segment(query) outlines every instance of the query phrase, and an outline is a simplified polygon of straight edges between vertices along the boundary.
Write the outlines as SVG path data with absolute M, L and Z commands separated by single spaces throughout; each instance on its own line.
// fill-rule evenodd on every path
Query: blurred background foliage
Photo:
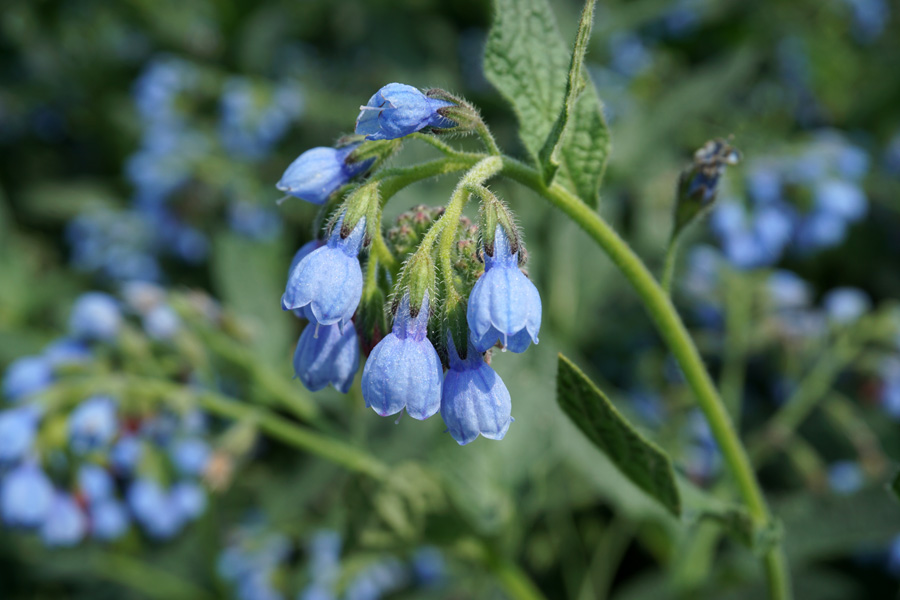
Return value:
M 900 454 L 900 349 L 896 299 L 900 297 L 900 76 L 900 10 L 883 0 L 769 1 L 644 0 L 600 3 L 588 57 L 589 69 L 605 106 L 614 145 L 599 208 L 653 268 L 662 268 L 678 174 L 708 138 L 726 138 L 743 152 L 743 164 L 728 169 L 711 219 L 691 229 L 680 253 L 674 296 L 740 424 L 784 532 L 799 598 L 887 598 L 896 593 L 900 562 L 900 506 L 884 490 Z M 181 294 L 209 294 L 238 323 L 231 332 L 276 377 L 287 380 L 299 326 L 277 306 L 292 253 L 313 235 L 315 209 L 292 199 L 277 207 L 274 183 L 297 154 L 350 132 L 359 106 L 389 81 L 453 90 L 478 105 L 506 151 L 523 154 L 512 113 L 481 73 L 481 55 L 493 11 L 484 0 L 129 1 L 6 1 L 0 17 L 0 366 L 39 352 L 67 329 L 74 299 L 90 289 L 118 292 L 127 281 L 152 281 Z M 443 577 L 427 590 L 403 582 L 390 597 L 505 598 L 508 569 L 522 569 L 548 598 L 760 597 L 762 581 L 752 556 L 709 521 L 673 519 L 632 485 L 570 425 L 555 404 L 556 353 L 563 350 L 588 372 L 627 416 L 673 453 L 683 478 L 730 500 L 714 444 L 691 406 L 690 393 L 630 288 L 577 227 L 523 188 L 498 183 L 495 190 L 516 211 L 528 245 L 530 274 L 545 300 L 541 344 L 520 358 L 497 353 L 493 364 L 512 392 L 515 422 L 505 440 L 458 448 L 439 421 L 383 420 L 364 409 L 357 386 L 348 397 L 293 389 L 339 423 L 341 434 L 391 466 L 391 476 L 377 483 L 265 437 L 240 446 L 240 430 L 218 428 L 210 446 L 228 449 L 240 475 L 211 490 L 206 511 L 175 539 L 162 542 L 138 534 L 111 545 L 87 541 L 78 549 L 49 549 L 33 536 L 6 528 L 0 534 L 0 597 L 265 597 L 221 565 L 225 550 L 268 530 L 283 536 L 265 560 L 249 561 L 287 598 L 309 583 L 316 531 L 340 531 L 344 545 L 341 577 L 353 579 L 372 561 L 398 560 L 382 579 L 396 581 L 421 546 L 440 546 Z M 456 182 L 447 177 L 405 189 L 387 208 L 388 219 L 417 204 L 443 205 Z M 573 39 L 581 4 L 570 0 L 552 3 L 565 39 Z M 255 402 L 259 377 L 225 368 L 234 395 Z M 409 146 L 395 161 L 401 164 L 429 156 L 429 150 Z M 176 360 L 195 367 L 196 354 L 180 349 Z

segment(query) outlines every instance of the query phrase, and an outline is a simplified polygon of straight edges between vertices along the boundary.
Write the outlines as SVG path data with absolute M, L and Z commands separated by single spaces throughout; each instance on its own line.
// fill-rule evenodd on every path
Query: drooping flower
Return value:
M 441 415 L 452 437 L 461 445 L 468 444 L 481 435 L 489 439 L 499 440 L 504 437 L 512 420 L 511 413 L 511 398 L 505 385 L 493 369 L 485 363 L 482 354 L 470 344 L 466 358 L 462 360 L 456 352 L 452 337 L 448 334 L 448 349 L 450 368 L 445 375 L 440 409 Z
M 169 305 L 161 304 L 153 308 L 143 316 L 143 326 L 147 334 L 151 339 L 163 341 L 172 339 L 178 333 L 181 328 L 181 320 L 175 311 Z
M 134 470 L 143 455 L 143 446 L 141 441 L 137 435 L 129 434 L 121 437 L 112 447 L 109 455 L 110 463 L 115 471 L 121 475 L 130 475 Z
M 91 536 L 97 539 L 107 541 L 119 538 L 126 532 L 129 526 L 129 517 L 125 506 L 120 502 L 114 499 L 107 498 L 90 506 L 91 528 Z
M 382 416 L 394 415 L 406 408 L 408 414 L 415 419 L 424 420 L 440 410 L 443 370 L 439 356 L 427 336 L 427 328 L 429 317 L 429 299 L 426 291 L 420 310 L 414 317 L 411 313 L 410 298 L 408 292 L 402 299 L 393 324 L 392 332 L 377 344 L 368 358 L 362 378 L 362 390 L 366 405 Z
M 114 482 L 108 471 L 104 468 L 97 465 L 88 463 L 81 466 L 78 472 L 78 488 L 80 492 L 88 502 L 92 504 L 106 499 L 112 496 L 114 492 Z
M 88 292 L 77 299 L 73 307 L 70 317 L 69 326 L 71 334 L 78 339 L 108 341 L 117 335 L 122 319 L 121 313 L 118 303 L 113 297 L 101 292 Z
M 170 493 L 170 502 L 175 506 L 177 511 L 187 519 L 195 519 L 203 513 L 207 504 L 207 499 L 206 494 L 202 487 L 196 483 L 191 481 L 181 481 L 172 486 Z
M 68 421 L 69 438 L 72 449 L 76 452 L 83 454 L 102 447 L 112 441 L 118 429 L 115 402 L 109 397 L 95 397 L 87 400 L 78 406 L 71 414 Z
M 41 527 L 41 538 L 47 546 L 74 546 L 82 540 L 87 530 L 87 519 L 75 501 L 68 493 L 56 493 L 46 519 Z
M 287 310 L 310 308 L 303 313 L 320 325 L 345 324 L 350 321 L 360 301 L 363 281 L 361 268 L 357 256 L 360 250 L 365 232 L 365 218 L 363 218 L 346 238 L 341 238 L 339 221 L 326 245 L 315 250 L 302 259 L 291 272 L 282 301 L 282 309 Z
M 200 476 L 205 470 L 209 462 L 211 455 L 211 451 L 209 445 L 203 440 L 199 438 L 185 438 L 177 441 L 172 445 L 169 451 L 172 461 L 175 466 L 182 474 L 187 475 Z
M 847 325 L 857 320 L 871 308 L 871 301 L 866 293 L 858 288 L 846 287 L 840 287 L 832 290 L 825 295 L 823 302 L 828 317 L 834 322 L 841 325 Z
M 398 83 L 390 83 L 383 87 L 371 97 L 366 106 L 360 107 L 361 111 L 357 119 L 355 132 L 366 136 L 367 140 L 386 140 L 400 138 L 421 130 L 427 127 L 448 128 L 456 126 L 455 122 L 443 116 L 437 112 L 439 108 L 455 105 L 451 102 L 428 97 L 415 87 Z
M 299 248 L 293 257 L 288 270 L 288 279 L 299 262 L 304 258 L 317 249 L 326 244 L 322 241 L 317 239 L 308 242 Z M 301 309 L 295 310 L 295 316 L 309 320 L 314 322 L 315 318 L 310 309 L 309 304 Z
M 135 518 L 152 538 L 167 539 L 178 533 L 185 521 L 185 516 L 169 494 L 154 480 L 141 478 L 133 481 L 127 492 L 127 501 Z
M 3 411 L 0 415 L 0 463 L 13 463 L 23 458 L 30 448 L 34 439 L 39 416 L 34 406 L 22 406 Z
M 7 473 L 0 486 L 0 513 L 7 524 L 28 527 L 36 527 L 44 521 L 50 509 L 54 493 L 53 487 L 47 475 L 35 464 L 26 461 Z
M 294 356 L 293 365 L 297 376 L 308 390 L 317 391 L 331 385 L 340 392 L 347 393 L 352 385 L 359 365 L 359 345 L 355 328 L 352 322 L 343 326 L 343 332 L 340 324 L 324 325 L 310 322 L 301 334 Z
M 321 147 L 312 148 L 303 153 L 289 166 L 276 186 L 278 190 L 316 205 L 324 204 L 335 191 L 355 177 L 365 172 L 373 164 L 373 159 L 348 164 L 347 159 L 350 154 L 360 144 L 352 144 L 341 148 Z
M 10 401 L 14 402 L 26 396 L 40 391 L 50 385 L 53 379 L 53 372 L 51 363 L 42 356 L 27 356 L 18 359 L 9 364 L 4 374 L 2 383 L 3 395 Z
M 485 273 L 478 279 L 468 299 L 467 318 L 473 344 L 479 352 L 484 352 L 498 341 L 504 346 L 517 353 L 524 352 L 532 341 L 538 343 L 538 335 L 541 323 L 541 303 L 540 296 L 535 286 L 520 270 L 518 264 L 518 252 L 511 252 L 509 240 L 503 228 L 498 225 L 495 233 L 493 255 L 485 254 Z

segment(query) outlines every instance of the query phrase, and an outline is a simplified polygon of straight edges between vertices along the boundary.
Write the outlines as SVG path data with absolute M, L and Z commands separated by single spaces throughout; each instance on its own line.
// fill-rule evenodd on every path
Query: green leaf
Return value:
M 578 99 L 585 86 L 585 82 L 582 76 L 584 68 L 583 64 L 592 28 L 595 4 L 595 0 L 587 0 L 583 9 L 576 38 L 575 45 L 571 56 L 562 109 L 557 118 L 539 153 L 545 183 L 549 185 L 552 181 L 559 167 L 559 151 L 567 123 Z
M 289 316 L 280 309 L 279 304 L 286 280 L 288 262 L 282 256 L 278 244 L 257 242 L 233 233 L 221 233 L 215 240 L 214 249 L 213 274 L 216 290 L 227 306 L 239 313 L 254 326 L 254 350 L 260 353 L 260 359 L 276 365 L 288 364 L 288 349 L 293 341 Z
M 496 16 L 486 44 L 484 64 L 486 77 L 512 105 L 519 121 L 522 141 L 536 165 L 542 165 L 541 150 L 550 143 L 550 156 L 557 147 L 557 140 L 562 139 L 558 152 L 560 182 L 593 208 L 597 205 L 599 188 L 609 152 L 609 135 L 601 110 L 601 104 L 589 76 L 580 65 L 586 44 L 580 49 L 577 43 L 571 59 L 556 25 L 554 16 L 546 0 L 495 0 Z M 578 40 L 590 32 L 589 18 L 586 26 L 584 14 Z M 574 70 L 567 78 L 567 65 L 571 63 Z M 566 93 L 571 79 L 571 94 Z M 584 91 L 579 96 L 577 92 L 582 86 Z
M 607 126 L 601 110 L 601 102 L 592 83 L 588 82 L 585 90 L 578 99 L 561 148 L 561 161 L 562 171 L 567 181 L 563 183 L 578 195 L 585 203 L 594 208 L 598 206 L 600 185 L 604 174 L 610 150 L 610 138 Z
M 625 475 L 637 486 L 660 503 L 676 516 L 681 513 L 681 500 L 670 458 L 657 446 L 642 436 L 621 414 L 601 391 L 568 359 L 560 353 L 557 380 L 557 400 L 561 408 L 573 422 L 616 466 Z

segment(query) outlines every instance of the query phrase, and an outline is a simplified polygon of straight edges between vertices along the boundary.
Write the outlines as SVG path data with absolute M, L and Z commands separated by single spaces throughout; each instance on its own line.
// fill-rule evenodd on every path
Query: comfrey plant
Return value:
M 484 185 L 503 165 L 498 157 L 486 157 L 474 165 L 443 212 L 431 213 L 426 207 L 400 220 L 418 220 L 417 226 L 384 238 L 380 217 L 384 202 L 384 185 L 376 172 L 368 182 L 356 186 L 336 208 L 326 204 L 335 193 L 357 177 L 377 169 L 397 148 L 402 138 L 424 131 L 436 133 L 479 128 L 486 132 L 474 107 L 442 90 L 420 91 L 408 85 L 390 84 L 379 90 L 361 110 L 356 125 L 357 136 L 338 148 L 318 148 L 305 152 L 287 169 L 277 189 L 334 212 L 323 243 L 315 248 L 307 243 L 294 258 L 281 306 L 309 320 L 297 346 L 294 361 L 295 373 L 308 388 L 316 391 L 329 383 L 342 392 L 348 392 L 359 364 L 358 335 L 374 344 L 361 377 L 364 402 L 382 417 L 405 412 L 422 421 L 440 412 L 454 440 L 465 445 L 479 436 L 502 440 L 512 420 L 509 392 L 483 356 L 495 346 L 520 353 L 537 341 L 542 317 L 539 291 L 521 270 L 525 260 L 524 246 L 510 210 Z M 472 196 L 481 202 L 481 226 L 474 229 L 461 219 L 463 207 Z M 364 274 L 358 257 L 365 245 L 381 250 L 381 258 L 370 250 Z M 401 266 L 395 258 L 400 248 L 410 255 Z M 391 298 L 383 306 L 373 300 Z
M 599 99 L 584 66 L 595 2 L 587 1 L 571 53 L 553 29 L 535 25 L 554 22 L 547 3 L 536 0 L 525 10 L 516 2 L 497 0 L 495 21 L 485 46 L 485 76 L 514 107 L 526 156 L 521 161 L 503 153 L 474 105 L 447 91 L 391 82 L 360 107 L 354 134 L 341 138 L 334 147 L 309 150 L 290 166 L 277 186 L 282 192 L 321 207 L 314 241 L 299 250 L 289 272 L 281 307 L 308 321 L 293 359 L 297 377 L 312 390 L 331 385 L 341 391 L 351 390 L 361 357 L 366 357 L 361 380 L 362 400 L 380 416 L 407 414 L 420 421 L 440 413 L 452 438 L 465 445 L 480 436 L 502 440 L 512 423 L 514 400 L 490 362 L 497 350 L 520 353 L 537 343 L 542 320 L 540 292 L 524 271 L 527 256 L 512 208 L 529 197 L 517 194 L 508 205 L 497 197 L 502 177 L 532 190 L 577 223 L 611 260 L 637 292 L 673 360 L 667 378 L 689 387 L 697 406 L 686 445 L 697 448 L 700 458 L 684 468 L 700 484 L 711 482 L 719 471 L 727 474 L 743 504 L 735 515 L 712 517 L 722 524 L 740 521 L 762 561 L 772 597 L 790 597 L 790 579 L 776 526 L 734 422 L 740 415 L 740 378 L 724 373 L 724 401 L 668 293 L 676 274 L 678 241 L 691 224 L 712 211 L 728 257 L 743 268 L 773 264 L 791 243 L 800 251 L 829 247 L 841 241 L 846 227 L 864 216 L 867 202 L 859 184 L 867 167 L 865 154 L 839 140 L 823 139 L 815 158 L 823 172 L 794 180 L 792 171 L 755 179 L 752 193 L 761 207 L 760 224 L 729 221 L 730 229 L 719 227 L 721 209 L 715 209 L 726 168 L 742 158 L 728 140 L 714 140 L 699 150 L 677 184 L 672 233 L 663 273 L 659 279 L 596 210 L 609 147 L 609 136 Z M 559 406 L 624 475 L 676 516 L 694 500 L 682 499 L 669 456 L 637 431 L 573 363 L 561 355 L 557 380 Z M 459 182 L 443 208 L 419 207 L 401 216 L 395 225 L 383 223 L 383 209 L 399 191 L 421 180 L 459 173 Z M 826 324 L 840 337 L 865 307 L 849 294 L 839 293 L 825 302 Z M 397 165 L 390 160 L 404 143 L 426 143 L 442 156 L 414 165 Z M 481 150 L 460 150 L 446 141 L 470 134 L 477 136 Z M 813 204 L 804 209 L 789 202 L 800 188 L 814 190 Z M 466 221 L 462 213 L 471 199 L 479 205 L 476 226 Z M 688 284 L 715 293 L 705 279 L 689 272 Z M 710 316 L 722 326 L 720 306 L 710 301 Z M 692 515 L 707 510 L 693 506 Z

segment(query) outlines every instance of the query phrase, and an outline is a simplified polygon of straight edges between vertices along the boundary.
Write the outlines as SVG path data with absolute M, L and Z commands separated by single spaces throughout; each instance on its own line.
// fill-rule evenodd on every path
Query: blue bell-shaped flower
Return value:
M 524 352 L 532 341 L 537 344 L 541 321 L 541 301 L 539 293 L 535 286 L 520 270 L 518 264 L 518 252 L 512 254 L 509 241 L 503 226 L 498 225 L 495 232 L 493 257 L 485 253 L 485 273 L 478 279 L 468 299 L 467 318 L 472 343 L 479 352 L 484 352 L 499 341 L 503 347 L 518 353 Z
M 461 445 L 469 444 L 480 435 L 490 439 L 499 440 L 504 437 L 512 421 L 511 412 L 511 398 L 505 385 L 493 369 L 485 363 L 482 355 L 470 343 L 466 359 L 460 359 L 455 349 L 452 336 L 448 334 L 448 350 L 450 367 L 445 376 L 441 404 L 441 415 L 452 437 Z
M 352 163 L 345 162 L 348 156 L 360 144 L 356 143 L 340 148 L 318 147 L 305 151 L 289 166 L 276 186 L 278 190 L 316 205 L 323 205 L 335 191 L 355 177 L 365 172 L 374 163 L 373 159 Z
M 326 245 L 313 251 L 302 259 L 291 271 L 282 300 L 282 309 L 296 311 L 303 308 L 303 315 L 321 325 L 347 324 L 355 312 L 361 297 L 363 282 L 362 272 L 357 256 L 360 250 L 365 232 L 365 217 L 346 238 L 341 238 L 339 221 Z
M 390 83 L 383 87 L 371 97 L 367 105 L 362 107 L 356 123 L 355 133 L 366 135 L 367 140 L 387 140 L 400 138 L 429 127 L 447 128 L 456 127 L 455 122 L 440 115 L 436 110 L 448 106 L 455 106 L 450 102 L 428 97 L 415 87 L 398 83 Z
M 393 415 L 406 408 L 408 415 L 422 421 L 440 410 L 443 370 L 439 356 L 427 336 L 427 328 L 429 317 L 429 300 L 427 291 L 418 312 L 414 317 L 411 313 L 409 292 L 403 296 L 390 333 L 375 346 L 367 361 L 362 378 L 362 391 L 367 407 L 371 407 L 381 416 Z
M 343 326 L 343 332 L 340 324 L 320 325 L 311 321 L 301 334 L 294 356 L 293 363 L 296 375 L 308 390 L 315 391 L 325 388 L 329 384 L 342 393 L 347 393 L 352 385 L 356 373 L 358 369 L 360 353 L 356 330 L 352 322 Z

